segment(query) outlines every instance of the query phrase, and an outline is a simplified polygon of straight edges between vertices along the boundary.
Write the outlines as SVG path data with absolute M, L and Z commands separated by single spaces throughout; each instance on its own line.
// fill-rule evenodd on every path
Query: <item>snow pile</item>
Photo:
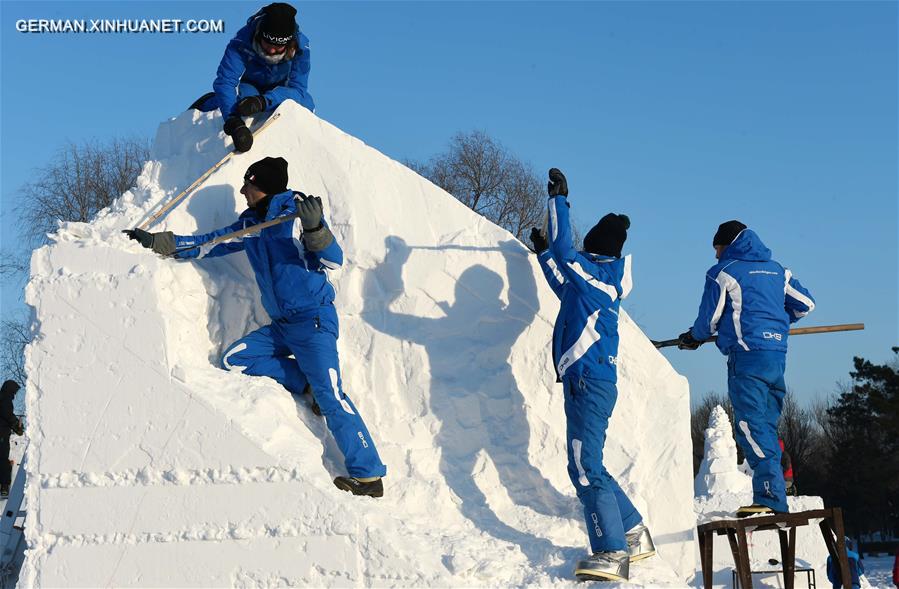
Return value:
M 566 472 L 562 389 L 555 382 L 548 348 L 558 302 L 545 283 L 534 256 L 510 236 L 419 176 L 289 101 L 249 153 L 234 156 L 153 231 L 202 232 L 233 222 L 245 202 L 238 192 L 246 166 L 265 156 L 283 156 L 289 161 L 290 187 L 322 196 L 329 221 L 346 254 L 344 268 L 331 274 L 341 326 L 340 351 L 344 385 L 366 421 L 388 468 L 384 499 L 357 498 L 335 489 L 330 481 L 344 470 L 323 422 L 272 380 L 218 370 L 219 354 L 235 339 L 268 322 L 244 254 L 189 263 L 162 259 L 123 237 L 119 230 L 135 226 L 220 159 L 230 149 L 217 114 L 186 113 L 160 126 L 152 156 L 134 188 L 90 224 L 69 224 L 33 256 L 27 300 L 35 312 L 38 336 L 27 352 L 29 430 L 29 550 L 21 579 L 25 586 L 504 586 L 572 584 L 573 565 L 587 550 L 581 512 Z M 684 586 L 696 571 L 687 384 L 622 312 L 619 398 L 606 447 L 607 465 L 644 514 L 661 554 L 632 567 L 633 583 Z
M 726 412 L 722 406 L 718 405 L 712 410 L 709 420 L 709 426 L 705 431 L 704 457 L 695 480 L 694 488 L 696 496 L 705 495 L 711 495 L 723 492 L 752 493 L 752 477 L 739 470 L 737 462 L 737 449 L 730 422 Z
M 720 519 L 732 519 L 738 507 L 752 503 L 752 488 L 751 469 L 748 475 L 737 462 L 737 452 L 730 421 L 724 409 L 719 405 L 714 408 L 709 419 L 709 426 L 705 432 L 705 455 L 695 482 L 696 495 L 695 508 L 698 524 Z M 809 525 L 796 527 L 796 569 L 811 568 L 815 570 L 817 586 L 826 585 L 826 560 L 828 553 L 819 528 L 814 521 Z M 750 565 L 752 571 L 767 571 L 782 570 L 779 536 L 775 529 L 748 533 Z M 714 586 L 733 587 L 732 573 L 734 562 L 727 536 L 715 535 L 713 552 Z M 801 496 L 786 498 L 791 512 L 824 509 L 823 501 L 820 497 Z M 755 587 L 782 587 L 783 575 L 765 575 L 752 575 Z M 797 573 L 796 578 L 800 586 L 805 586 L 805 573 Z

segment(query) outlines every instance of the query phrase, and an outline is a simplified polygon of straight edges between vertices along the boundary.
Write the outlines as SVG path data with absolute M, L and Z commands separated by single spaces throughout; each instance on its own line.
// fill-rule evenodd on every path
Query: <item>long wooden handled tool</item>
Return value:
M 180 253 L 200 248 L 211 248 L 223 242 L 242 237 L 246 235 L 259 232 L 267 228 L 291 221 L 300 217 L 300 213 L 298 212 L 246 227 L 242 229 L 222 235 L 206 242 L 192 246 L 177 249 L 168 256 L 176 256 Z M 313 198 L 319 201 L 319 205 L 321 205 L 321 198 L 316 196 L 309 196 L 299 193 L 304 198 Z M 300 198 L 295 198 L 296 208 L 299 209 Z
M 203 243 L 192 246 L 177 249 L 168 256 L 176 256 L 180 253 L 200 248 L 211 248 L 223 242 L 242 237 L 246 235 L 259 232 L 264 229 L 280 224 L 291 221 L 299 217 L 299 213 L 292 213 L 292 214 L 280 217 L 261 223 L 250 226 L 240 230 L 225 234 Z
M 790 329 L 789 335 L 799 335 L 819 333 L 840 332 L 845 331 L 864 330 L 864 323 L 855 323 L 853 324 L 846 324 L 826 326 L 820 326 L 796 328 Z M 679 343 L 679 339 L 669 339 L 660 341 L 650 340 L 656 348 L 675 346 Z M 703 341 L 703 343 L 716 341 L 717 336 L 713 336 Z
M 241 152 L 232 151 L 227 154 L 217 163 L 210 168 L 184 190 L 164 204 L 159 210 L 138 227 L 145 231 L 164 215 L 181 202 L 193 191 L 222 166 L 232 157 Z M 261 125 L 253 132 L 254 138 L 270 125 L 273 121 L 280 117 L 280 113 L 277 112 L 272 115 Z

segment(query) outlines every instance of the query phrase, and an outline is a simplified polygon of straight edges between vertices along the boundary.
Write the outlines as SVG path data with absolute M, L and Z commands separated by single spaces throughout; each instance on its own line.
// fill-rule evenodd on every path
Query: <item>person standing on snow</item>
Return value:
M 189 107 L 205 112 L 219 109 L 224 119 L 224 130 L 234 141 L 235 151 L 246 152 L 252 147 L 253 137 L 242 117 L 273 109 L 289 98 L 314 111 L 314 102 L 307 89 L 310 69 L 310 40 L 300 31 L 295 19 L 296 9 L 285 3 L 273 3 L 263 8 L 252 16 L 229 43 L 217 71 L 217 75 L 213 85 L 214 91 L 206 94 Z
M 753 471 L 753 504 L 737 509 L 737 517 L 768 513 L 787 513 L 788 509 L 777 427 L 786 390 L 784 376 L 789 326 L 811 312 L 816 304 L 811 295 L 788 270 L 772 259 L 771 252 L 762 242 L 756 233 L 737 220 L 731 220 L 720 225 L 712 241 L 719 262 L 708 271 L 697 319 L 691 328 L 679 336 L 678 348 L 694 350 L 718 331 L 717 346 L 728 359 L 728 393 L 734 409 L 737 440 Z
M 24 434 L 21 422 L 14 413 L 13 400 L 20 387 L 14 380 L 6 380 L 0 388 L 0 497 L 8 497 L 10 488 L 12 469 L 9 459 L 11 433 L 15 432 L 19 436 Z
M 287 189 L 288 173 L 286 159 L 266 157 L 248 167 L 241 191 L 249 206 L 231 226 L 198 236 L 179 236 L 171 232 L 151 233 L 137 229 L 124 231 L 129 237 L 160 254 L 183 259 L 221 256 L 245 250 L 254 272 L 264 307 L 273 322 L 235 341 L 226 351 L 222 359 L 222 368 L 250 375 L 272 377 L 294 395 L 301 395 L 307 383 L 343 455 L 349 476 L 334 479 L 336 487 L 357 495 L 383 496 L 383 478 L 387 467 L 381 462 L 373 440 L 357 409 L 343 390 L 337 354 L 338 319 L 334 304 L 335 292 L 324 271 L 342 266 L 343 253 L 323 217 L 321 200 Z M 299 216 L 294 221 L 281 223 L 210 248 L 202 246 L 216 237 L 294 213 Z
M 630 258 L 620 258 L 630 222 L 626 215 L 608 214 L 590 230 L 584 241 L 585 252 L 573 248 L 569 219 L 568 188 L 565 176 L 556 168 L 549 170 L 548 239 L 535 227 L 530 234 L 547 282 L 561 301 L 553 336 L 553 360 L 564 389 L 564 406 L 567 422 L 568 473 L 583 507 L 592 555 L 578 564 L 574 575 L 583 580 L 628 580 L 630 563 L 656 554 L 653 542 L 640 514 L 602 463 L 608 423 L 617 399 L 618 312 L 621 300 L 631 289 Z

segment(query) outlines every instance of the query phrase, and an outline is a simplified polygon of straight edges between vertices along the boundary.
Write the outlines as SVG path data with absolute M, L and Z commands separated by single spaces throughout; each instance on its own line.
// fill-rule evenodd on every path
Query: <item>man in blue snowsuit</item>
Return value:
M 852 542 L 850 538 L 845 537 L 845 543 L 851 581 L 852 589 L 860 589 L 861 585 L 860 577 L 866 573 L 859 553 L 850 548 Z M 826 561 L 826 571 L 828 579 L 831 583 L 834 589 L 839 589 L 843 586 L 841 577 L 838 573 L 833 558 L 829 555 Z
M 182 259 L 221 256 L 245 250 L 255 274 L 263 305 L 273 322 L 234 342 L 222 357 L 222 368 L 251 375 L 272 377 L 294 395 L 302 395 L 307 383 L 343 455 L 349 476 L 335 478 L 335 486 L 355 494 L 381 497 L 386 466 L 381 462 L 373 440 L 355 406 L 343 390 L 337 354 L 338 319 L 334 304 L 335 292 L 324 271 L 342 266 L 343 253 L 323 217 L 320 199 L 287 189 L 287 162 L 282 158 L 267 157 L 248 167 L 241 192 L 246 198 L 248 207 L 234 224 L 202 235 L 181 237 L 170 232 L 150 233 L 136 229 L 125 233 L 158 253 Z M 299 214 L 298 218 L 210 247 L 202 245 L 219 236 L 292 214 Z
M 737 439 L 753 471 L 753 504 L 737 509 L 737 517 L 773 512 L 788 513 L 777 426 L 786 390 L 784 376 L 789 326 L 814 310 L 814 299 L 792 274 L 771 257 L 771 252 L 754 232 L 737 220 L 722 223 L 712 240 L 718 262 L 707 273 L 698 316 L 691 328 L 679 336 L 679 349 L 696 349 L 717 331 L 717 347 L 728 359 L 728 393 L 734 409 Z
M 312 111 L 315 103 L 307 90 L 310 68 L 310 41 L 300 30 L 295 20 L 296 10 L 287 3 L 272 3 L 253 15 L 229 43 L 219 66 L 213 86 L 214 90 L 198 99 L 191 107 L 206 112 L 219 109 L 224 119 L 224 131 L 233 138 L 236 151 L 247 152 L 253 144 L 253 136 L 241 117 L 251 115 L 275 108 L 289 98 Z
M 530 235 L 547 281 L 560 300 L 560 308 L 553 332 L 553 358 L 558 377 L 563 383 L 567 433 L 568 473 L 583 506 L 592 555 L 578 564 L 575 573 L 581 579 L 604 580 L 628 580 L 629 563 L 653 555 L 655 551 L 650 535 L 639 513 L 603 464 L 603 451 L 608 424 L 617 399 L 618 314 L 621 300 L 631 289 L 630 257 L 620 258 L 630 221 L 625 215 L 608 214 L 590 231 L 584 241 L 585 251 L 577 251 L 573 246 L 570 228 L 567 180 L 557 168 L 549 171 L 548 237 L 535 228 Z

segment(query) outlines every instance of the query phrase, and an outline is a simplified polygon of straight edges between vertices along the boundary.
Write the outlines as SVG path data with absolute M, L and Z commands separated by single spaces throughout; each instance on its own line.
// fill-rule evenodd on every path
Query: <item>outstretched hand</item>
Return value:
M 143 248 L 151 249 L 153 245 L 153 234 L 139 228 L 130 229 L 121 231 L 129 237 L 129 239 L 138 241 Z
M 558 168 L 551 168 L 549 172 L 548 193 L 550 197 L 561 195 L 562 196 L 568 196 L 568 190 L 567 181 L 563 173 Z
M 159 254 L 166 256 L 173 254 L 176 250 L 174 235 L 172 232 L 167 232 L 151 233 L 138 228 L 121 231 L 131 239 L 137 241 L 145 248 L 150 249 Z

